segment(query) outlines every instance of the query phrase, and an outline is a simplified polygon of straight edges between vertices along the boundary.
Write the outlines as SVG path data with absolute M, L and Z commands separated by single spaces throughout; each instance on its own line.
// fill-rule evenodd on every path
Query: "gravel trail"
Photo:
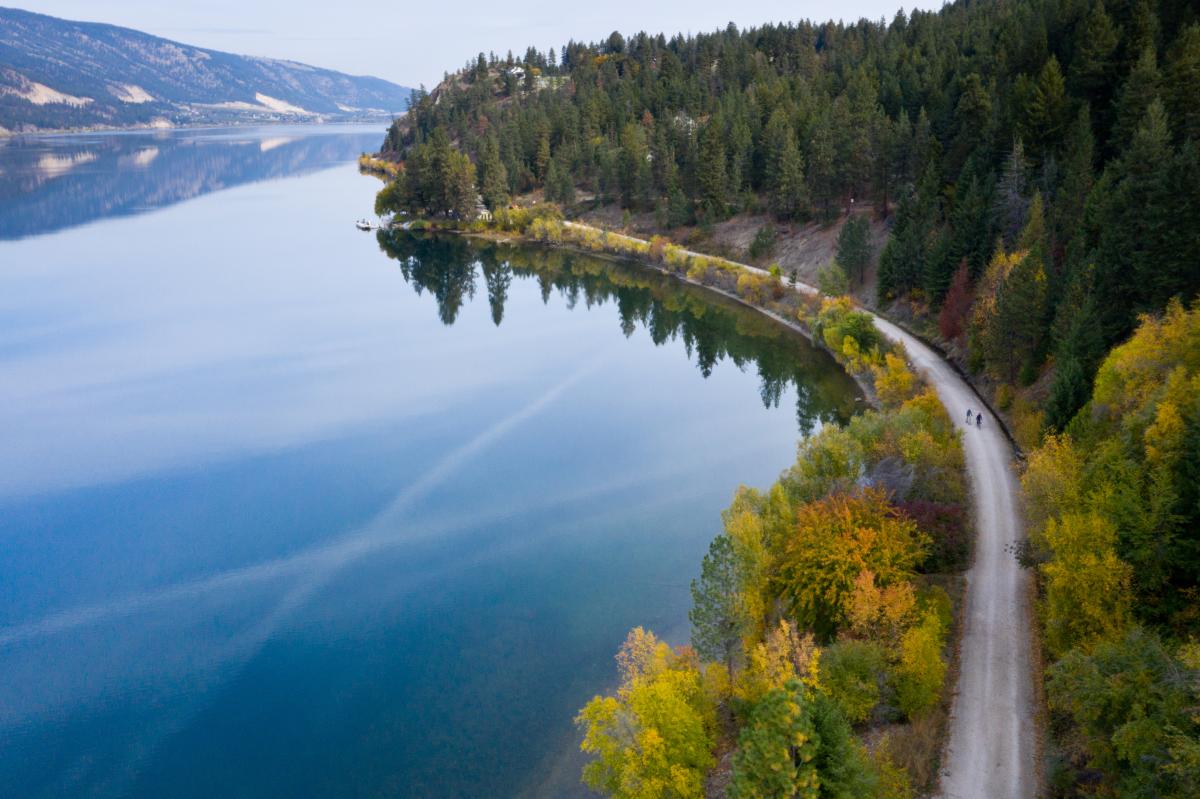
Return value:
M 1018 484 L 1012 465 L 1014 452 L 997 419 L 983 404 L 964 378 L 930 346 L 891 322 L 873 314 L 875 325 L 886 338 L 904 346 L 910 363 L 934 389 L 960 431 L 973 500 L 976 535 L 973 565 L 968 569 L 958 683 L 952 705 L 948 741 L 941 768 L 939 796 L 943 799 L 1034 799 L 1038 790 L 1038 744 L 1031 650 L 1033 617 L 1029 605 L 1029 576 L 1006 547 L 1023 537 Z M 966 410 L 984 414 L 982 427 L 966 423 Z M 794 290 L 807 295 L 820 294 L 816 288 L 799 282 Z M 766 270 L 740 264 L 747 271 L 766 275 Z M 689 255 L 709 256 L 685 250 Z

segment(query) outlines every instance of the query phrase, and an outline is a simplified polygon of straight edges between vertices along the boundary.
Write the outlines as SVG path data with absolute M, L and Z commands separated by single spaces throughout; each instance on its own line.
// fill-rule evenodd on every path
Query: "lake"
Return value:
M 560 252 L 356 231 L 353 220 L 370 214 L 378 180 L 359 175 L 353 159 L 381 142 L 383 129 L 328 126 L 81 135 L 0 140 L 0 797 L 435 797 L 580 796 L 574 712 L 615 680 L 614 652 L 630 627 L 643 624 L 679 644 L 687 640 L 688 585 L 738 483 L 766 486 L 792 461 L 800 434 L 856 412 L 858 390 L 830 358 L 751 312 L 629 265 Z

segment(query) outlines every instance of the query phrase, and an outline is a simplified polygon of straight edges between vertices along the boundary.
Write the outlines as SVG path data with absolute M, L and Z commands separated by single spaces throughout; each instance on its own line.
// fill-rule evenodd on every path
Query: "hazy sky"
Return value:
M 738 0 L 718 3 L 689 0 L 602 0 L 590 2 L 537 0 L 455 0 L 451 2 L 388 2 L 381 0 L 61 0 L 7 0 L 27 10 L 73 19 L 106 22 L 138 29 L 191 44 L 238 53 L 291 59 L 356 74 L 371 74 L 406 85 L 432 85 L 480 51 L 521 53 L 531 44 L 543 49 L 558 48 L 569 39 L 592 42 L 612 32 L 699 32 L 724 27 L 730 20 L 743 27 L 776 20 L 892 17 L 898 8 L 940 8 L 943 0 L 792 0 Z

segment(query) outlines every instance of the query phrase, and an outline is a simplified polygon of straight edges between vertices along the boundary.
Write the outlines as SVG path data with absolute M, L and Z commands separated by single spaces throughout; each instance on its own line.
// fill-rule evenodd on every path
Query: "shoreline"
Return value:
M 686 274 L 662 268 L 662 264 L 640 255 L 619 250 L 595 250 L 570 242 L 549 242 L 520 233 L 490 229 L 474 230 L 451 226 L 443 227 L 434 222 L 419 220 L 432 226 L 426 229 L 410 232 L 445 233 L 513 245 L 546 247 L 630 262 L 643 269 L 648 269 L 717 294 L 757 311 L 802 334 L 816 346 L 837 358 L 835 353 L 800 320 L 791 320 L 770 309 L 754 303 L 732 291 L 691 278 Z M 940 345 L 908 325 L 877 310 L 854 301 L 854 308 L 897 329 L 935 353 L 970 389 L 979 404 L 986 409 L 1006 438 L 1015 460 L 1024 462 L 1025 453 L 1012 430 L 1008 420 L 964 370 Z M 723 262 L 749 274 L 770 278 L 770 272 L 761 268 L 700 252 L 679 248 L 689 256 Z M 648 240 L 565 219 L 563 225 L 623 239 L 641 245 L 649 246 Z M 798 281 L 785 287 L 802 298 L 813 299 L 825 297 L 816 286 Z M 862 376 L 846 370 L 861 385 L 872 406 L 876 405 L 873 386 Z M 364 170 L 364 174 L 379 178 L 384 177 L 374 170 Z M 893 344 L 899 341 L 884 334 Z
M 1030 576 L 1005 549 L 1025 536 L 1013 463 L 1023 455 L 1005 424 L 968 378 L 937 346 L 878 313 L 855 304 L 853 309 L 869 315 L 876 330 L 894 346 L 899 347 L 907 364 L 935 393 L 961 436 L 974 532 L 971 560 L 963 576 L 966 586 L 956 619 L 949 674 L 955 680 L 946 686 L 949 711 L 942 739 L 937 796 L 957 795 L 965 788 L 998 789 L 996 795 L 1034 795 L 1045 779 L 1040 766 L 1043 748 L 1035 676 L 1038 639 L 1033 619 Z M 836 355 L 797 315 L 796 322 L 741 295 L 740 279 L 734 292 L 668 268 L 654 258 L 652 242 L 564 220 L 560 228 L 599 237 L 595 248 L 548 235 L 543 238 L 520 231 L 428 225 L 412 232 L 447 232 L 515 245 L 543 245 L 633 262 L 637 267 L 660 272 L 734 300 L 803 335 L 831 354 L 860 385 L 872 406 L 879 404 L 870 380 Z M 671 254 L 687 265 L 694 258 L 707 274 L 711 266 L 782 286 L 779 274 L 676 247 Z M 821 300 L 825 295 L 809 284 L 793 281 L 787 290 L 803 304 Z M 982 406 L 989 418 L 987 428 L 964 424 L 961 410 Z M 610 245 L 613 237 L 625 244 L 628 250 Z
M 621 251 L 595 250 L 567 242 L 547 242 L 521 234 L 493 231 L 478 231 L 440 227 L 435 229 L 410 232 L 449 234 L 512 246 L 543 247 L 549 249 L 557 249 L 635 266 L 640 269 L 646 269 L 713 294 L 763 315 L 786 328 L 789 332 L 801 335 L 816 348 L 830 355 L 862 391 L 864 402 L 877 410 L 880 406 L 873 384 L 864 373 L 848 369 L 827 344 L 799 319 L 790 319 L 776 311 L 754 303 L 733 291 L 692 278 L 687 275 L 661 268 L 659 264 Z M 814 298 L 824 296 L 814 287 L 797 283 L 812 293 L 797 292 L 798 296 Z M 768 274 L 763 270 L 737 264 L 748 271 Z M 600 229 L 576 223 L 568 223 L 577 227 L 599 231 Z M 634 241 L 643 241 L 623 234 L 608 233 Z M 712 258 L 700 253 L 694 253 L 700 257 Z M 381 228 L 390 233 L 390 228 Z

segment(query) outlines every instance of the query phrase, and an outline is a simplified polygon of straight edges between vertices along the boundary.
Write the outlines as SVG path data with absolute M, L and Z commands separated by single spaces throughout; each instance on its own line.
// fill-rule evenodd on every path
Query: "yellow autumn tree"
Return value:
M 1025 496 L 1030 532 L 1040 544 L 1043 540 L 1041 534 L 1048 520 L 1071 510 L 1079 508 L 1083 499 L 1083 460 L 1068 435 L 1047 435 L 1040 447 L 1030 453 L 1021 481 Z
M 1177 301 L 1171 301 L 1162 317 L 1143 316 L 1136 332 L 1127 343 L 1113 350 L 1101 365 L 1096 377 L 1092 403 L 1094 412 L 1112 420 L 1124 418 L 1133 421 L 1137 415 L 1135 411 L 1150 404 L 1172 371 L 1182 367 L 1189 376 L 1200 372 L 1200 308 L 1188 311 Z
M 1051 653 L 1061 655 L 1074 646 L 1087 647 L 1098 639 L 1113 636 L 1130 623 L 1130 568 L 1116 554 L 1116 528 L 1109 520 L 1095 513 L 1068 513 L 1060 519 L 1051 519 L 1045 527 L 1045 539 L 1053 558 L 1040 567 L 1045 580 L 1046 644 Z
M 751 647 L 746 668 L 739 674 L 734 694 L 752 704 L 771 691 L 783 688 L 789 681 L 797 679 L 810 688 L 816 688 L 819 666 L 820 651 L 816 646 L 811 634 L 801 636 L 788 620 L 780 620 L 777 626 L 771 629 L 762 641 Z
M 942 619 L 936 610 L 928 609 L 920 622 L 905 632 L 901 640 L 899 664 L 895 667 L 895 681 L 899 708 L 910 718 L 916 717 L 935 705 L 940 699 L 946 671 L 946 664 L 941 655 L 945 640 L 945 630 Z
M 889 352 L 884 354 L 884 363 L 872 367 L 875 390 L 880 401 L 887 407 L 898 406 L 912 397 L 917 385 L 916 377 L 909 369 L 903 358 L 899 355 Z
M 595 758 L 584 767 L 583 781 L 594 789 L 622 799 L 698 799 L 703 796 L 703 777 L 712 766 L 716 723 L 716 701 L 708 676 L 691 653 L 673 650 L 644 629 L 636 628 L 629 636 L 617 657 L 622 680 L 615 696 L 596 696 L 582 709 L 575 722 L 585 730 L 581 749 Z
M 740 602 L 749 621 L 746 631 L 746 645 L 761 638 L 763 624 L 768 614 L 770 601 L 768 578 L 771 562 L 761 509 L 765 501 L 758 491 L 741 486 L 731 506 L 723 513 L 724 530 L 731 541 L 739 586 Z

